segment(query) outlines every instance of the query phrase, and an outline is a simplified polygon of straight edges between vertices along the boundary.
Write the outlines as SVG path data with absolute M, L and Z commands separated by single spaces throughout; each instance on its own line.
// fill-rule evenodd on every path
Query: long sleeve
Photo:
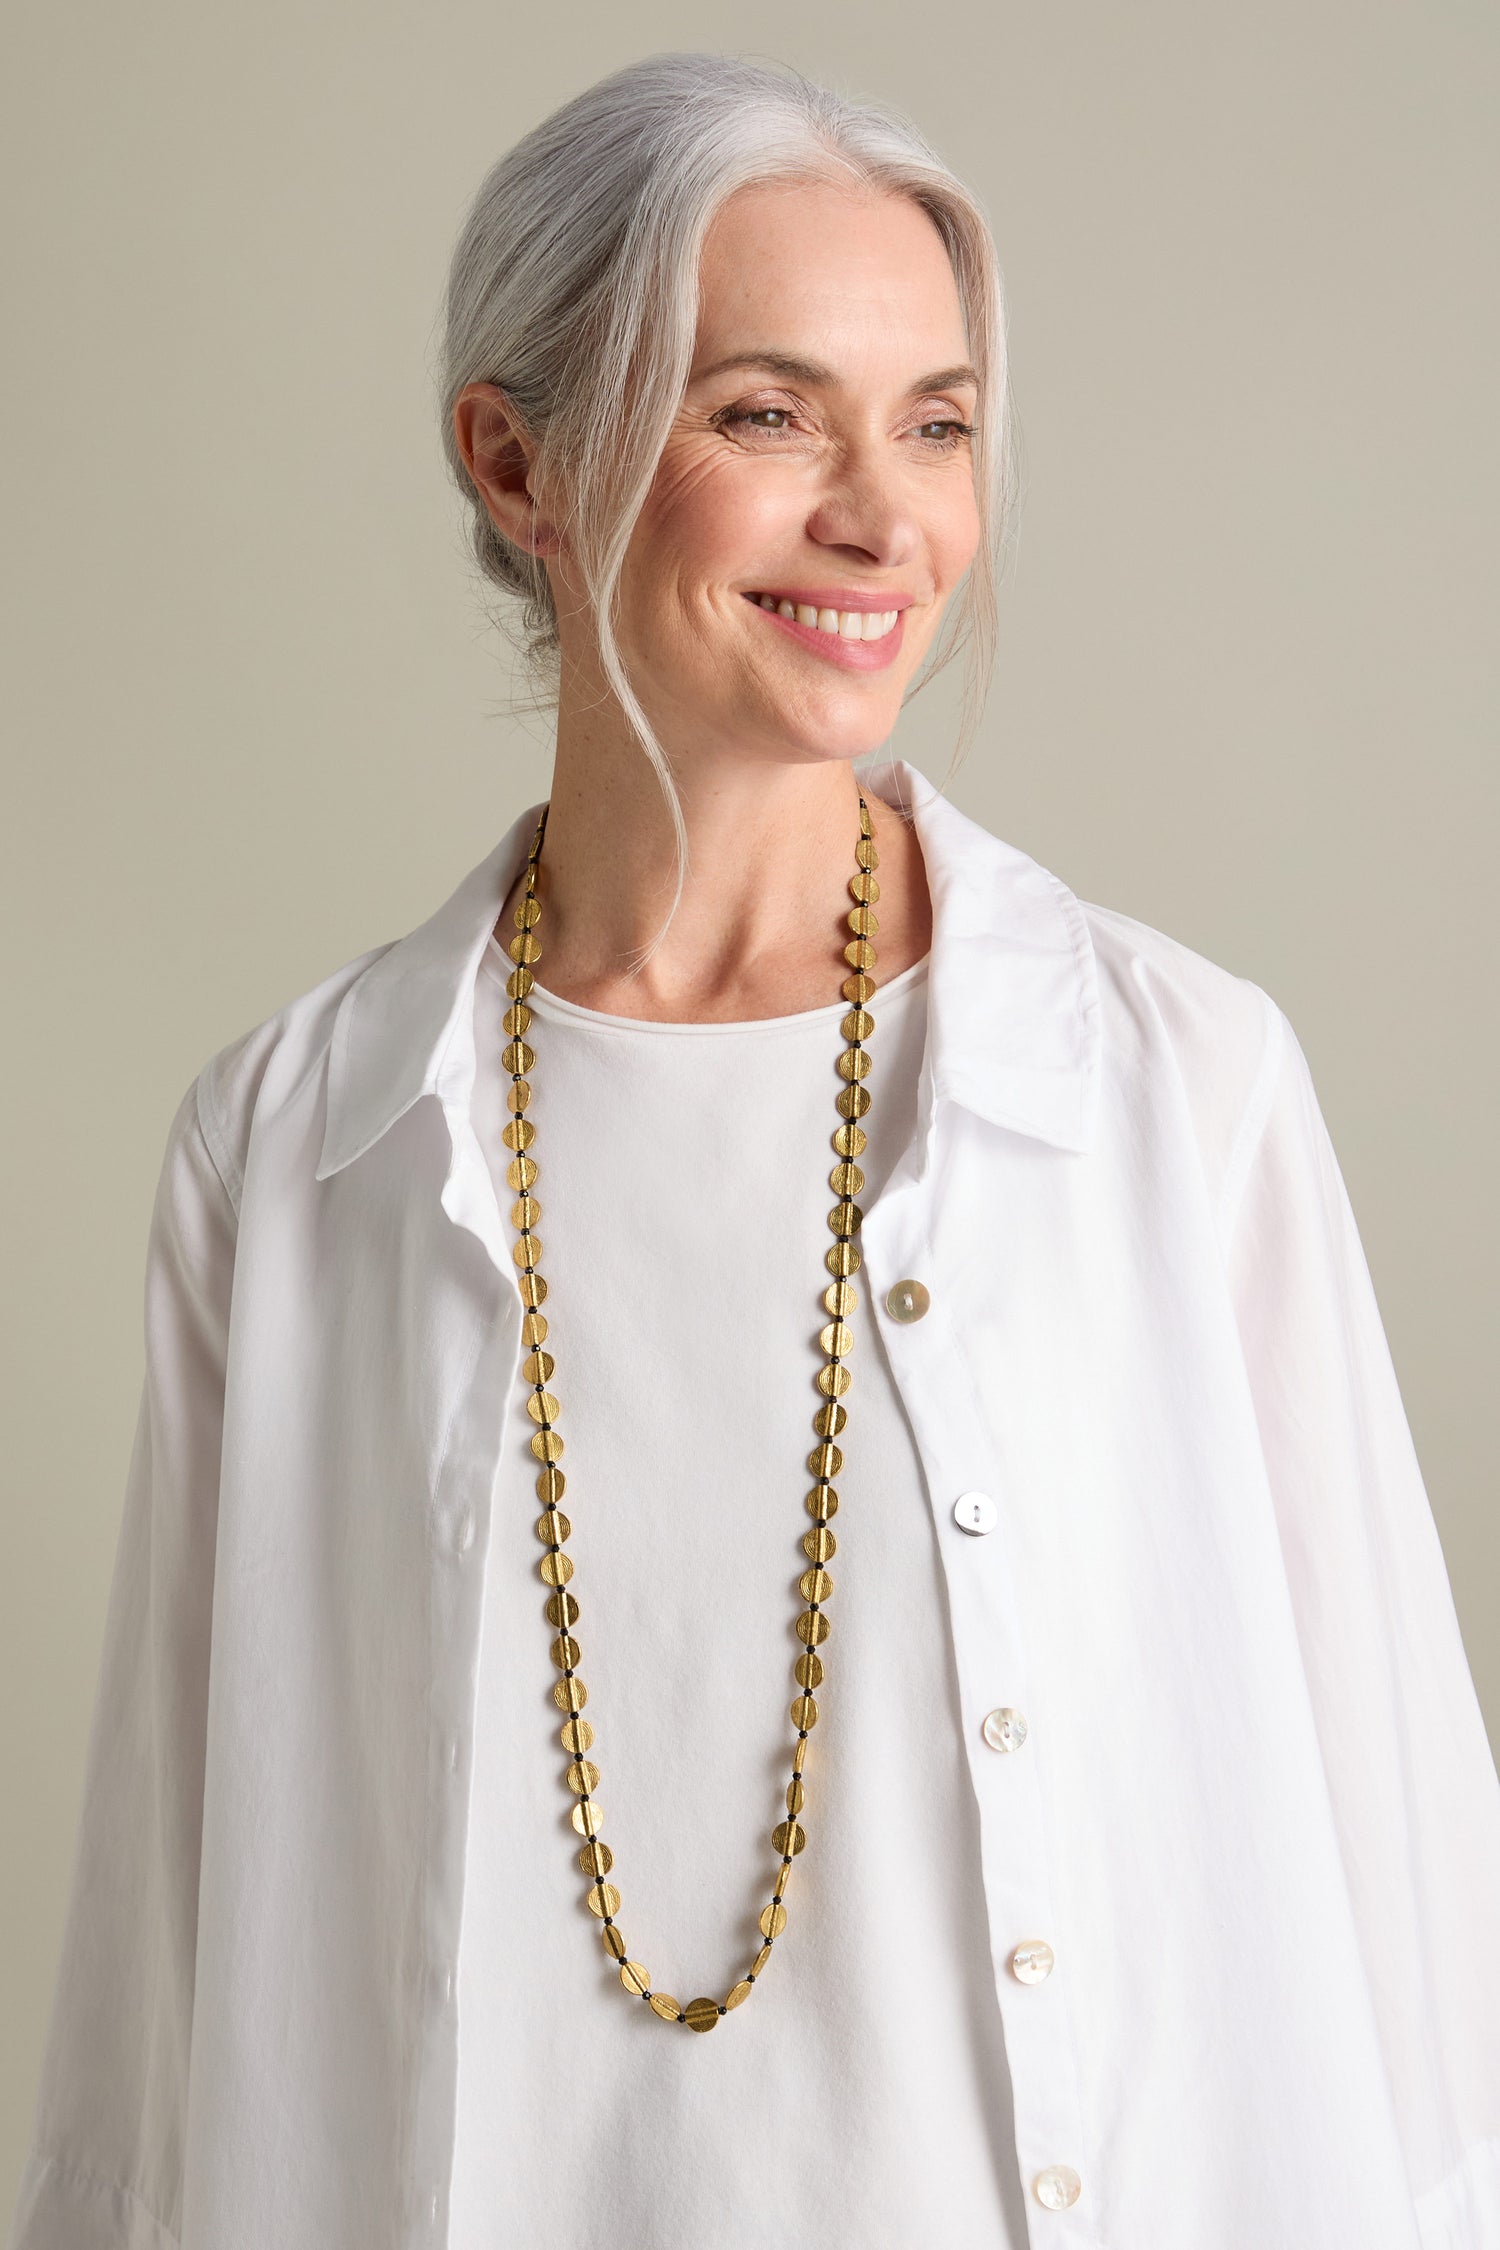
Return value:
M 177 2240 L 193 2002 L 210 1631 L 235 1212 L 201 1130 L 194 1084 L 179 1103 L 168 1134 L 149 1232 L 144 1295 L 145 1372 L 109 1596 L 62 1949 L 28 2154 L 11 2237 L 11 2250 L 168 2250 Z
M 1272 1047 L 1263 1122 L 1247 1166 L 1230 1248 L 1231 1277 L 1310 1695 L 1424 2250 L 1500 2250 L 1500 1786 L 1463 1646 L 1447 1573 L 1354 1216 L 1302 1049 L 1283 1013 L 1269 1003 Z

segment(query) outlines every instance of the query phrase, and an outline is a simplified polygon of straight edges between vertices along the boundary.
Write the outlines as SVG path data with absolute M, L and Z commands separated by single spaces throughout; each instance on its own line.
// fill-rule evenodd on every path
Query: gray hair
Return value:
M 439 377 L 444 455 L 469 508 L 469 540 L 482 577 L 522 604 L 521 647 L 533 678 L 554 682 L 560 641 L 546 566 L 500 533 L 468 472 L 453 429 L 455 399 L 471 381 L 499 385 L 537 443 L 537 484 L 566 499 L 568 549 L 590 605 L 604 675 L 657 771 L 677 833 L 677 890 L 660 940 L 681 896 L 687 832 L 665 755 L 627 678 L 614 633 L 622 562 L 687 386 L 696 338 L 700 252 L 715 212 L 736 190 L 774 180 L 844 180 L 907 196 L 933 220 L 952 264 L 979 388 L 973 454 L 981 535 L 977 553 L 914 692 L 964 648 L 969 660 L 956 764 L 979 721 L 996 639 L 996 587 L 1013 480 L 1002 288 L 993 240 L 981 206 L 908 121 L 872 102 L 835 93 L 776 63 L 687 51 L 649 56 L 605 77 L 553 112 L 495 163 L 481 184 L 459 232 L 449 274 Z

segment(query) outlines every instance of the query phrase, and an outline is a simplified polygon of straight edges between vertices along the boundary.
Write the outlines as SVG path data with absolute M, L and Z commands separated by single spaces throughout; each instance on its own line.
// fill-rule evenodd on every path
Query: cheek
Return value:
M 655 568 L 672 567 L 678 579 L 742 580 L 766 545 L 784 526 L 792 500 L 789 490 L 778 497 L 778 479 L 764 475 L 764 465 L 719 451 L 686 444 L 669 450 L 661 462 L 634 538 L 651 547 Z
M 941 578 L 951 588 L 971 562 L 978 547 L 980 536 L 979 510 L 972 480 L 955 478 L 953 488 L 931 522 L 930 535 Z

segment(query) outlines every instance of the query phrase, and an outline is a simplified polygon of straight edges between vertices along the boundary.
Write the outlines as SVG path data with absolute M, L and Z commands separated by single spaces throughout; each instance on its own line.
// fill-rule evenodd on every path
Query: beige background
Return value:
M 159 1 L 149 8 L 37 7 L 11 20 L 4 619 L 12 640 L 5 769 L 5 1488 L 0 1528 L 0 1727 L 4 1727 L 0 2225 L 8 2225 L 53 1981 L 108 1582 L 139 1383 L 144 1236 L 165 1129 L 178 1096 L 212 1051 L 350 956 L 422 920 L 548 780 L 546 725 L 506 717 L 507 664 L 476 611 L 433 428 L 428 357 L 452 232 L 485 167 L 520 131 L 587 80 L 652 47 L 757 47 L 907 106 L 990 206 L 1007 274 L 1027 492 L 990 715 L 954 798 L 1091 898 L 1142 917 L 1269 989 L 1305 1044 L 1361 1225 L 1492 1737 L 1500 1737 L 1495 1381 L 1495 715 L 1497 310 L 1487 293 L 1500 18 L 1481 5 L 1172 0 L 749 11 L 722 1 L 569 9 Z M 941 686 L 912 705 L 894 744 L 941 779 L 955 706 Z

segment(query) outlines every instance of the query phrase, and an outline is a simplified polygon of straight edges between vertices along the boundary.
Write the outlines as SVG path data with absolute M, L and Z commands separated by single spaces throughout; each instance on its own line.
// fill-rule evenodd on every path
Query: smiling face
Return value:
M 718 747 L 770 759 L 852 759 L 884 743 L 980 536 L 969 431 L 977 401 L 957 289 L 944 244 L 926 213 L 903 197 L 819 183 L 743 189 L 718 211 L 701 259 L 699 319 L 691 377 L 623 566 L 617 638 L 631 678 L 663 740 L 697 753 Z

